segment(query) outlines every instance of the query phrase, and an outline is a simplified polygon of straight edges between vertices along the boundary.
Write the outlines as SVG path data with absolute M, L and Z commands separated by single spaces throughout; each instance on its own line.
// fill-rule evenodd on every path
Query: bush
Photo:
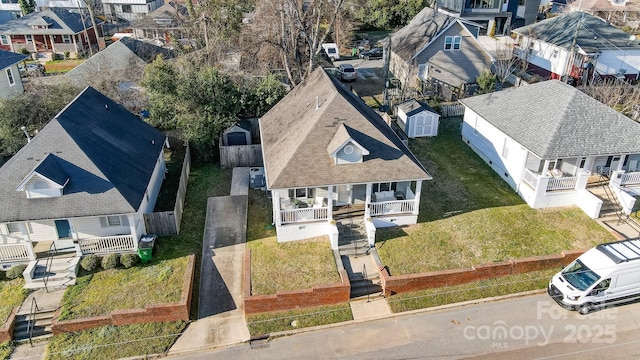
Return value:
M 100 259 L 98 256 L 94 255 L 90 255 L 83 257 L 81 261 L 80 260 L 80 265 L 85 271 L 90 272 L 96 270 L 100 263 Z
M 22 264 L 18 265 L 16 265 L 12 267 L 8 270 L 6 272 L 6 277 L 9 279 L 15 279 L 21 277 L 23 273 L 27 266 L 28 265 Z
M 25 47 L 21 47 L 19 50 L 20 53 L 26 55 L 30 55 L 29 49 L 28 51 Z
M 0 270 L 0 281 L 2 281 L 6 279 L 6 275 L 5 271 Z
M 69 51 L 65 51 L 64 54 L 64 59 L 67 60 L 70 58 L 70 53 Z
M 139 259 L 138 255 L 136 254 L 127 253 L 120 256 L 120 262 L 125 268 L 129 268 L 137 264 Z
M 114 253 L 110 253 L 103 257 L 102 260 L 101 265 L 104 270 L 112 269 L 118 266 L 119 262 L 119 260 L 118 255 Z

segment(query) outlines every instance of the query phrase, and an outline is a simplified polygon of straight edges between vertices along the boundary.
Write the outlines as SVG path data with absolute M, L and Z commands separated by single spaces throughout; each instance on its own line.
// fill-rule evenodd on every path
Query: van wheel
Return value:
M 578 311 L 581 315 L 585 315 L 589 313 L 592 309 L 592 304 L 590 303 L 586 303 L 582 305 L 581 305 Z
M 364 59 L 366 61 L 370 60 L 369 59 L 369 56 L 365 56 Z

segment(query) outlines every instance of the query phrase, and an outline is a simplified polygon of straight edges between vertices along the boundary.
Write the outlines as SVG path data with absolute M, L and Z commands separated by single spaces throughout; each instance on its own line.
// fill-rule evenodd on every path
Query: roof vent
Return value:
M 318 110 L 320 105 L 319 102 L 319 96 L 316 96 L 316 106 L 315 110 Z

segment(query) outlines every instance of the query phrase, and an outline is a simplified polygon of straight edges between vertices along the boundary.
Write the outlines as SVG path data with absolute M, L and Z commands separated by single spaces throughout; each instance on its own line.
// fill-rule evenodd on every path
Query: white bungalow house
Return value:
M 260 127 L 267 188 L 272 191 L 273 217 L 279 242 L 329 235 L 333 249 L 338 247 L 336 221 L 338 213 L 357 212 L 357 217 L 365 222 L 369 243 L 373 246 L 376 227 L 417 223 L 422 181 L 432 179 L 423 166 L 379 115 L 332 76 L 319 68 L 293 90 L 260 119 Z
M 38 253 L 51 249 L 74 252 L 77 256 L 94 253 L 125 252 L 137 251 L 139 238 L 146 233 L 143 215 L 153 210 L 165 173 L 164 149 L 165 139 L 164 135 L 91 87 L 87 87 L 16 154 L 0 168 L 0 193 L 3 200 L 0 204 L 0 264 L 7 266 L 17 263 L 29 263 L 24 277 L 31 282 L 39 262 Z
M 599 217 L 603 201 L 590 192 L 591 188 L 587 186 L 590 175 L 603 174 L 611 179 L 609 185 L 628 214 L 633 207 L 635 200 L 634 194 L 640 193 L 640 124 L 608 107 L 571 86 L 557 80 L 551 80 L 530 85 L 460 100 L 466 108 L 461 132 L 463 140 L 501 176 L 531 207 L 536 208 L 577 205 L 593 218 Z
M 397 111 L 397 124 L 409 138 L 424 137 L 430 137 L 437 136 L 440 116 L 438 113 L 426 104 L 413 99 L 411 99 L 399 105 Z

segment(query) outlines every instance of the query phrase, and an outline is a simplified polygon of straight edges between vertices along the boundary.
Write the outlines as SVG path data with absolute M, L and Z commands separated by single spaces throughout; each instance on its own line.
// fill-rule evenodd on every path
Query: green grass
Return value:
M 8 359 L 14 348 L 13 343 L 9 341 L 2 343 L 0 343 L 0 360 L 3 360 Z
M 171 322 L 169 323 L 154 323 L 120 326 L 108 326 L 85 331 L 59 335 L 52 338 L 48 345 L 48 359 L 71 359 L 104 360 L 165 352 L 174 342 L 186 325 L 184 322 Z
M 376 235 L 376 247 L 382 261 L 393 275 L 399 275 L 463 267 L 530 256 L 558 254 L 564 250 L 589 248 L 600 243 L 615 240 L 610 233 L 591 219 L 578 208 L 535 210 L 526 205 L 483 209 L 451 217 L 446 219 L 399 228 L 379 229 Z
M 148 264 L 140 264 L 128 269 L 120 268 L 101 271 L 90 274 L 84 274 L 78 277 L 76 285 L 68 288 L 64 295 L 61 307 L 60 320 L 68 320 L 89 317 L 107 315 L 114 310 L 143 308 L 148 305 L 155 304 L 178 302 L 181 297 L 181 293 L 188 260 L 187 256 L 168 260 L 153 261 Z
M 391 296 L 387 301 L 391 310 L 395 313 L 466 301 L 498 296 L 539 289 L 544 289 L 553 275 L 561 269 L 550 269 L 547 270 L 490 279 L 463 285 L 437 288 L 415 292 L 399 294 Z
M 423 182 L 420 207 L 419 222 L 425 222 L 480 209 L 524 204 L 523 200 L 479 157 L 465 144 L 461 141 L 460 134 L 461 118 L 441 118 L 437 137 L 415 139 L 410 142 L 410 147 L 412 151 L 424 165 L 433 177 L 433 180 Z
M 14 308 L 21 305 L 27 296 L 29 291 L 23 289 L 24 281 L 21 277 L 17 279 L 11 280 L 0 281 L 0 326 L 5 323 Z
M 252 295 L 274 294 L 279 291 L 284 291 L 310 288 L 317 285 L 330 284 L 340 281 L 330 244 L 327 238 L 324 236 L 312 239 L 282 243 L 278 243 L 275 237 L 252 241 L 247 243 L 247 248 L 252 250 L 251 280 Z
M 183 146 L 180 146 L 165 150 L 165 159 L 167 171 L 158 196 L 154 211 L 158 212 L 167 211 L 173 211 L 175 206 L 176 196 L 178 189 L 186 150 Z
M 301 328 L 324 325 L 352 320 L 353 319 L 349 304 L 335 305 L 285 311 L 251 315 L 247 315 L 247 323 L 251 336 L 261 335 Z
M 246 238 L 248 243 L 255 240 L 266 238 L 275 237 L 276 233 L 275 228 L 272 224 L 272 205 L 271 200 L 267 198 L 265 192 L 259 190 L 251 189 L 250 188 L 248 196 L 247 232 Z

